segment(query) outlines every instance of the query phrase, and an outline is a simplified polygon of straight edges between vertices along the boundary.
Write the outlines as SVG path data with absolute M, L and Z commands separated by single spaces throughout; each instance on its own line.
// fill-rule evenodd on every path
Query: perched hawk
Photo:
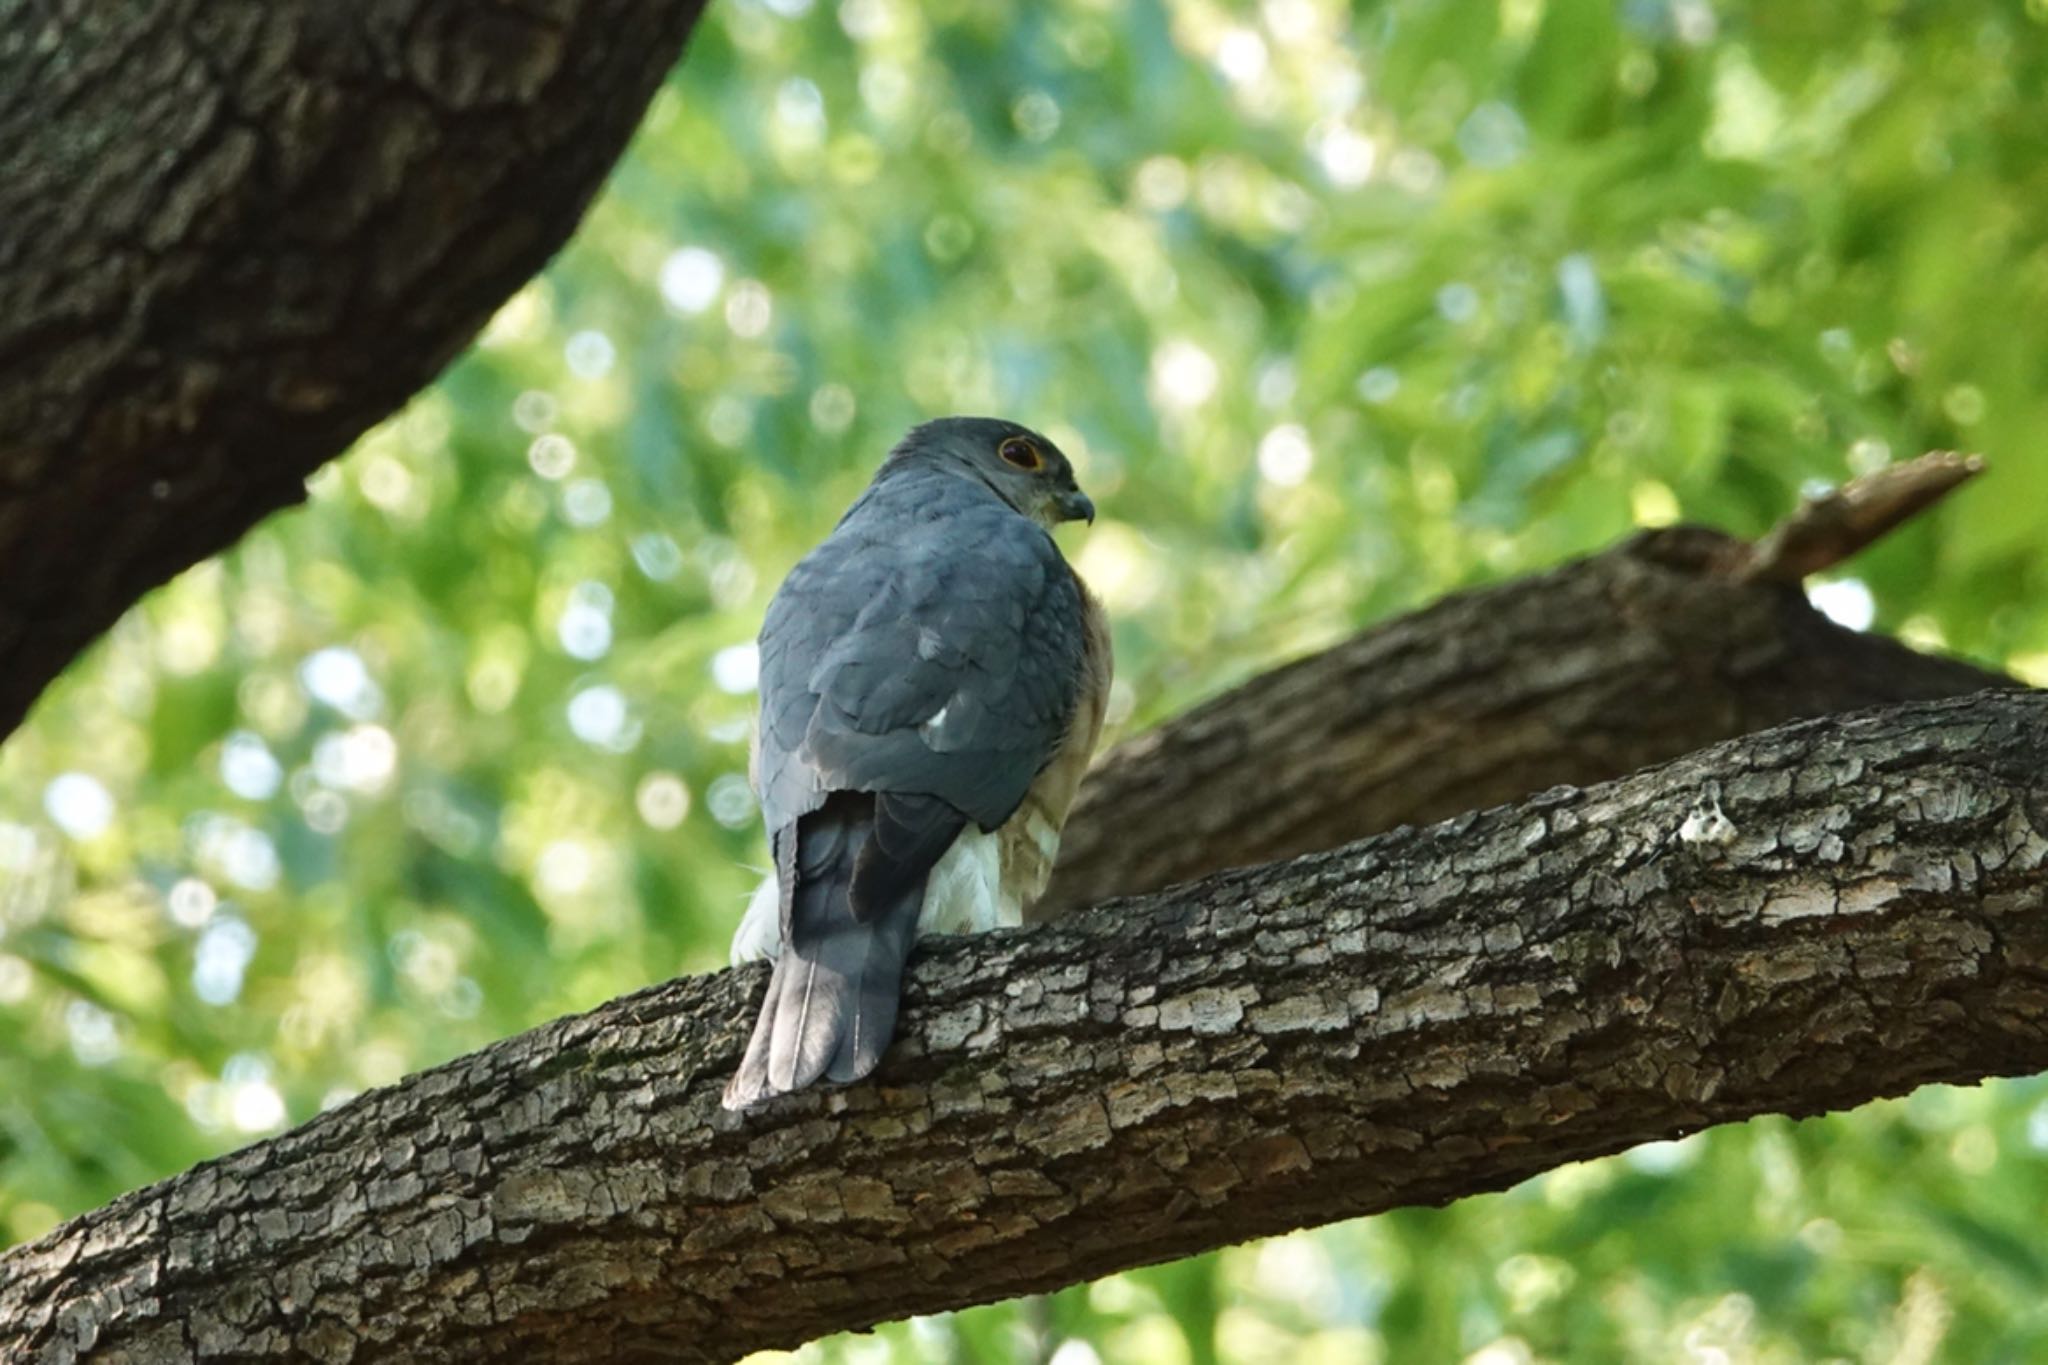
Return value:
M 724 1093 L 725 1106 L 738 1109 L 824 1079 L 850 1083 L 874 1069 L 893 1032 L 904 964 L 919 934 L 1019 924 L 1046 884 L 1067 812 L 1101 726 L 1112 665 L 1103 612 L 1055 547 L 1051 527 L 1095 514 L 1062 452 L 1046 438 L 1006 420 L 951 417 L 916 427 L 902 440 L 829 537 L 795 566 L 770 603 L 759 639 L 761 713 L 753 773 L 770 839 L 775 870 L 755 894 L 732 944 L 734 962 L 775 955 L 774 973 L 745 1057 Z

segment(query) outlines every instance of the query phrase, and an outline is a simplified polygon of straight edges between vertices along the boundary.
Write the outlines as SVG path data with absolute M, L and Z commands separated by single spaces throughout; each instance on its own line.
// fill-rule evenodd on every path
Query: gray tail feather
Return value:
M 844 1085 L 872 1072 L 893 1034 L 904 968 L 912 949 L 928 874 L 965 822 L 941 802 L 837 792 L 824 806 L 774 836 L 778 880 L 782 889 L 783 946 L 744 1058 L 724 1092 L 724 1107 L 738 1110 L 825 1079 Z

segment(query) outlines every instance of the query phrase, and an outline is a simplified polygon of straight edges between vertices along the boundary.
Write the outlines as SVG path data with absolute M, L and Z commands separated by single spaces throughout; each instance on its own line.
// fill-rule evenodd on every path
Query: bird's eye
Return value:
M 1028 472 L 1036 472 L 1043 468 L 1044 458 L 1035 443 L 1023 437 L 1012 437 L 1004 440 L 998 447 L 998 454 L 1006 463 Z

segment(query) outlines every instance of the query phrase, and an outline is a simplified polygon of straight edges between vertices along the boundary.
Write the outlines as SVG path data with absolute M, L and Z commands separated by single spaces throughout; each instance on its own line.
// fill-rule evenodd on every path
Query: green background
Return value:
M 1843 571 L 1825 600 L 1845 616 L 2048 683 L 2048 582 L 2037 547 L 2048 487 L 2048 135 L 2048 4 L 1405 0 L 1347 11 L 1325 3 L 719 0 L 574 242 L 432 389 L 313 480 L 310 501 L 152 596 L 74 667 L 0 753 L 0 1244 L 421 1067 L 661 977 L 716 967 L 764 850 L 744 778 L 753 632 L 768 594 L 910 422 L 946 411 L 999 412 L 1044 428 L 1074 456 L 1104 518 L 1062 538 L 1113 610 L 1120 664 L 1114 726 L 1128 735 L 1245 676 L 1458 587 L 1523 573 L 1678 517 L 1757 534 L 1813 486 L 1937 446 L 1986 451 L 1993 473 Z M 1297 1360 L 2037 1360 L 2048 1353 L 2048 1085 L 2036 1080 L 1922 1094 L 1819 1122 L 1763 1121 L 1552 1173 L 1506 1194 L 1377 1218 L 806 1350 L 816 1359 Z

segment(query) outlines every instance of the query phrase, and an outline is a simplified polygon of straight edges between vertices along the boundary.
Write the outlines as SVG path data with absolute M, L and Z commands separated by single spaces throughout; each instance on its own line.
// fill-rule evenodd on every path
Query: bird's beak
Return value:
M 1062 520 L 1082 520 L 1092 525 L 1096 515 L 1096 509 L 1091 499 L 1077 489 L 1060 495 L 1057 506 Z

